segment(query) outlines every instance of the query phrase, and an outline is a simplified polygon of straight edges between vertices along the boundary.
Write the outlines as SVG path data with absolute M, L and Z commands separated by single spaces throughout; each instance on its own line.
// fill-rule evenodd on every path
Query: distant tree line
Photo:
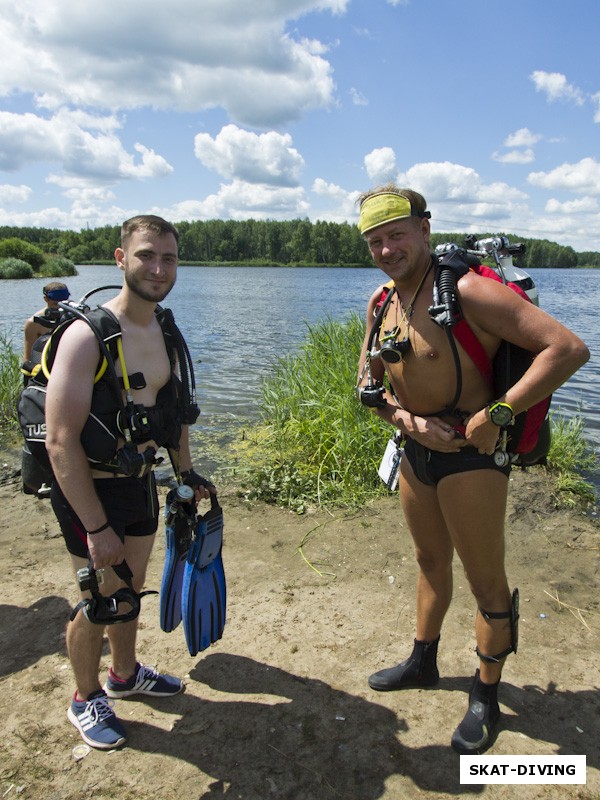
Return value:
M 239 263 L 247 264 L 370 266 L 372 263 L 364 240 L 354 224 L 299 219 L 286 221 L 233 220 L 214 220 L 176 223 L 180 236 L 180 259 L 184 262 L 199 264 Z M 77 232 L 69 230 L 0 226 L 0 240 L 17 238 L 36 246 L 45 254 L 64 257 L 75 264 L 110 262 L 120 239 L 120 226 L 105 226 L 94 229 L 87 228 Z M 497 232 L 477 234 L 478 239 L 493 235 L 507 235 L 511 242 L 522 241 L 526 246 L 526 252 L 514 262 L 525 269 L 540 267 L 551 268 L 600 267 L 600 252 L 580 252 L 547 240 L 523 238 Z M 431 246 L 450 241 L 463 244 L 465 234 L 434 233 Z

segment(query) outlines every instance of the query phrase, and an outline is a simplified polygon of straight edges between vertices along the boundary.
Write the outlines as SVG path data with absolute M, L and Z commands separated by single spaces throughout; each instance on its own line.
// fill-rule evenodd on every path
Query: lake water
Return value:
M 306 336 L 307 326 L 329 317 L 342 320 L 352 312 L 364 315 L 368 298 L 383 276 L 377 269 L 232 267 L 180 267 L 177 282 L 166 304 L 174 310 L 176 320 L 186 336 L 195 364 L 199 399 L 202 410 L 199 425 L 231 427 L 231 421 L 258 417 L 259 381 L 269 372 L 274 358 L 291 352 Z M 540 270 L 531 273 L 538 288 L 542 307 L 581 336 L 592 352 L 591 360 L 555 393 L 552 408 L 567 417 L 580 413 L 585 419 L 587 436 L 597 447 L 600 443 L 600 327 L 597 310 L 600 306 L 600 273 L 596 270 Z M 3 310 L 1 328 L 20 350 L 23 320 L 43 306 L 42 289 L 46 279 L 0 281 Z M 67 280 L 73 298 L 77 299 L 96 286 L 120 282 L 121 274 L 116 267 L 104 266 L 79 266 L 79 275 Z M 226 321 L 231 319 L 232 307 L 240 320 L 233 329 Z M 94 304 L 109 299 L 105 293 L 94 298 Z

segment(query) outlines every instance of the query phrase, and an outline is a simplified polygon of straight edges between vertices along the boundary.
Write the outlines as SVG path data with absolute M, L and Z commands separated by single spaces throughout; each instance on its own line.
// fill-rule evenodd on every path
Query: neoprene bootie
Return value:
M 371 675 L 368 680 L 369 686 L 373 689 L 380 691 L 389 691 L 410 688 L 420 688 L 433 687 L 439 683 L 439 672 L 437 666 L 437 653 L 440 636 L 432 641 L 421 641 L 415 639 L 412 653 L 409 658 L 396 666 L 391 668 L 384 669 Z
M 497 699 L 497 693 L 499 682 L 491 685 L 483 683 L 480 679 L 480 673 L 477 669 L 469 697 L 469 707 L 465 716 L 453 734 L 451 742 L 452 747 L 459 753 L 465 754 L 480 753 L 486 750 L 492 742 L 492 734 L 500 716 L 500 711 Z

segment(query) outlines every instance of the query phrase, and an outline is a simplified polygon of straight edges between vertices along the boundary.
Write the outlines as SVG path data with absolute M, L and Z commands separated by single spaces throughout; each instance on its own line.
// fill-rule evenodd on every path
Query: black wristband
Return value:
M 111 526 L 109 521 L 106 521 L 103 525 L 98 528 L 94 530 L 88 531 L 87 532 L 88 535 L 93 535 L 102 532 L 107 529 Z

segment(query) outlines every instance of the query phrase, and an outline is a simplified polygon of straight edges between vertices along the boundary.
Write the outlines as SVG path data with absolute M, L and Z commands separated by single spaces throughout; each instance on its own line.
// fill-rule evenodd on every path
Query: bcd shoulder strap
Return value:
M 455 325 L 452 330 L 453 334 L 486 381 L 491 386 L 493 383 L 493 370 L 492 363 L 485 349 L 466 320 L 462 317 Z

